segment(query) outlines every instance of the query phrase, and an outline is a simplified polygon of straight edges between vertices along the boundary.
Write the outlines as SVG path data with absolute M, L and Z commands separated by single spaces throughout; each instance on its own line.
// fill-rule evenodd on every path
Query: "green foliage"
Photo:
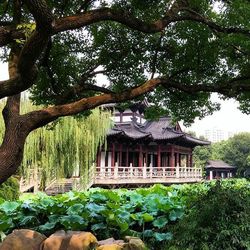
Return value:
M 204 167 L 208 160 L 222 160 L 233 166 L 237 167 L 237 173 L 239 176 L 243 176 L 245 170 L 250 167 L 250 133 L 239 133 L 228 139 L 227 141 L 223 141 L 211 144 L 211 146 L 205 147 L 196 147 L 194 150 L 194 157 L 196 164 Z
M 237 167 L 237 173 L 241 176 L 242 176 L 245 170 L 250 167 L 250 165 L 248 160 L 250 155 L 250 133 L 241 133 L 236 135 L 229 139 L 224 149 L 224 151 L 223 160 L 224 160 L 230 164 Z
M 248 226 L 244 225 L 248 222 L 248 218 L 244 214 L 249 203 L 250 186 L 249 181 L 242 179 L 233 179 L 231 180 L 222 180 L 220 188 L 216 187 L 216 182 L 208 182 L 195 184 L 175 185 L 167 187 L 160 185 L 155 185 L 150 188 L 141 188 L 134 190 L 128 190 L 124 189 L 116 190 L 107 190 L 96 188 L 84 193 L 76 192 L 71 192 L 53 197 L 49 197 L 42 193 L 32 196 L 27 196 L 18 201 L 12 202 L 0 201 L 0 232 L 7 234 L 11 232 L 14 228 L 30 228 L 49 235 L 58 229 L 91 231 L 96 235 L 98 239 L 102 239 L 110 237 L 121 238 L 126 235 L 136 236 L 140 237 L 151 246 L 151 249 L 161 249 L 168 241 L 172 244 L 180 237 L 177 230 L 192 214 L 196 209 L 196 205 L 198 210 L 192 218 L 194 220 L 191 225 L 195 225 L 197 231 L 185 231 L 186 237 L 199 230 L 203 222 L 206 211 L 202 210 L 203 204 L 212 204 L 210 211 L 216 212 L 216 214 L 210 215 L 213 220 L 217 215 L 218 227 L 225 221 L 222 228 L 226 230 L 227 223 L 232 222 L 231 215 L 236 219 L 235 223 L 229 228 L 236 230 L 236 237 L 238 237 L 238 229 L 233 225 L 237 225 L 247 232 Z M 199 240 L 203 240 L 203 236 L 196 239 L 199 245 Z M 217 206 L 222 209 L 217 213 L 216 207 Z M 218 237 L 223 238 L 224 236 L 218 233 Z M 231 198 L 226 195 L 231 192 Z M 237 195 L 234 202 L 233 197 Z M 218 188 L 218 195 L 215 194 Z M 242 240 L 244 235 L 242 232 Z
M 211 159 L 211 146 L 199 146 L 195 147 L 193 151 L 193 155 L 194 161 L 196 165 L 201 167 L 204 168 L 206 164 L 207 161 Z
M 42 128 L 32 132 L 27 139 L 24 151 L 24 157 L 19 174 L 28 179 L 34 169 L 39 170 L 42 177 L 41 188 L 42 188 L 54 178 L 66 177 L 70 177 L 76 169 L 78 170 L 83 182 L 88 181 L 84 179 L 88 170 L 92 165 L 96 157 L 97 148 L 104 143 L 106 134 L 112 123 L 110 117 L 110 113 L 96 109 L 87 117 L 82 117 L 76 118 L 72 117 L 62 118 Z M 39 108 L 33 105 L 28 101 L 23 101 L 21 104 L 22 113 L 24 113 Z M 0 118 L 0 140 L 4 134 L 4 122 Z M 0 103 L 0 110 L 5 106 Z
M 218 250 L 222 249 L 239 250 L 237 249 L 246 250 L 250 248 L 250 209 L 250 186 L 249 182 L 239 188 L 239 186 L 231 180 L 231 186 L 229 181 L 225 186 L 219 182 L 205 193 L 199 194 L 196 200 L 190 203 L 191 208 L 187 213 L 185 217 L 172 227 L 173 239 L 167 243 L 164 249 L 171 249 L 182 250 L 186 249 L 193 250 Z
M 0 185 L 0 199 L 9 200 L 14 200 L 18 199 L 19 195 L 19 181 L 14 177 L 10 177 L 6 182 Z
M 17 25 L 17 30 L 23 30 L 24 32 L 24 33 L 26 40 L 30 37 L 32 33 L 36 28 L 36 24 L 34 23 L 25 23 Z M 25 42 L 25 40 L 19 39 L 15 39 L 16 42 L 20 44 L 24 44 Z
M 49 197 L 41 193 L 35 196 L 21 201 L 12 202 L 2 201 L 0 205 L 0 231 L 8 234 L 15 228 L 32 228 L 48 235 L 58 229 L 91 231 L 95 233 L 99 239 L 110 237 L 120 238 L 126 235 L 134 235 L 142 237 L 148 242 L 152 244 L 168 240 L 172 237 L 171 233 L 167 232 L 169 223 L 174 223 L 180 219 L 184 213 L 184 205 L 182 199 L 173 188 L 157 185 L 148 189 L 138 189 L 133 191 L 127 190 L 119 190 L 115 191 L 99 189 L 93 189 L 89 192 L 83 193 L 71 192 L 53 197 Z
M 97 68 L 103 70 L 103 74 L 110 81 L 109 89 L 121 92 L 129 87 L 137 86 L 141 84 L 151 76 L 170 77 L 173 82 L 179 82 L 187 87 L 194 84 L 203 84 L 210 85 L 222 83 L 231 79 L 236 76 L 249 76 L 249 52 L 250 44 L 248 36 L 234 33 L 226 34 L 216 32 L 203 24 L 188 20 L 172 22 L 162 33 L 146 34 L 139 32 L 113 21 L 102 21 L 71 31 L 59 33 L 52 37 L 52 43 L 47 64 L 40 63 L 38 82 L 31 88 L 32 98 L 36 104 L 59 104 L 58 97 L 68 92 L 70 86 L 78 82 L 80 78 L 84 78 L 83 84 L 96 84 L 97 80 L 93 73 Z M 184 91 L 180 91 L 167 86 L 157 88 L 152 94 L 146 94 L 142 97 L 147 97 L 158 109 L 154 116 L 168 113 L 177 120 L 184 119 L 186 123 L 191 123 L 196 116 L 203 117 L 219 109 L 219 105 L 209 100 L 210 94 L 205 92 L 189 95 Z M 149 1 L 138 0 L 98 1 L 88 1 L 84 4 L 81 0 L 67 1 L 57 1 L 49 0 L 48 4 L 56 18 L 68 16 L 88 10 L 103 7 L 109 7 L 114 10 L 123 11 L 146 22 L 152 22 L 162 18 L 173 2 L 169 0 Z M 250 9 L 249 1 L 244 0 L 224 1 L 193 0 L 188 2 L 189 8 L 204 16 L 206 20 L 211 20 L 222 26 L 249 29 Z M 222 94 L 226 97 L 235 97 L 239 102 L 243 111 L 249 112 L 249 105 L 250 95 L 237 89 L 225 90 Z M 62 102 L 69 102 L 97 94 L 92 91 L 84 91 L 71 96 Z M 0 6 L 0 14 L 4 15 L 2 20 L 11 20 L 12 13 L 11 8 L 12 2 L 5 14 L 6 0 Z M 32 25 L 32 20 L 29 13 L 24 8 L 22 17 L 23 21 L 22 27 L 29 31 L 23 25 Z M 216 3 L 220 5 L 219 11 L 212 6 Z M 187 15 L 186 11 L 180 11 L 179 15 Z

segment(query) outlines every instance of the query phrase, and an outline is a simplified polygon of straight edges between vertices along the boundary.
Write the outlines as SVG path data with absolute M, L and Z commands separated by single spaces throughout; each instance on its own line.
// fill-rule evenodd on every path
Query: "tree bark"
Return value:
M 25 141 L 30 131 L 27 126 L 27 121 L 24 117 L 20 115 L 20 103 L 21 93 L 13 96 L 8 97 L 6 104 L 2 112 L 3 117 L 5 125 L 5 131 L 2 143 L 0 147 L 0 184 L 7 180 L 11 176 L 16 173 L 17 170 L 20 165 L 23 158 L 23 154 Z M 12 46 L 9 58 L 9 66 L 8 64 L 9 76 L 14 79 L 18 74 L 17 65 L 18 65 L 20 49 L 14 45 Z
M 16 117 L 11 119 L 11 121 L 8 121 L 8 125 L 6 129 L 2 145 L 0 147 L 0 184 L 7 180 L 9 177 L 16 173 L 16 172 L 18 168 L 21 164 L 23 158 L 24 144 L 27 137 L 29 133 L 26 128 L 25 122 L 20 119 Z M 10 112 L 6 110 L 5 110 L 4 112 Z

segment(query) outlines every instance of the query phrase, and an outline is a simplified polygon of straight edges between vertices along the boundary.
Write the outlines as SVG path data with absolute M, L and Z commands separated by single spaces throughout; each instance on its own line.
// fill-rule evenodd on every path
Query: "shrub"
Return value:
M 172 226 L 173 239 L 169 242 L 167 244 L 164 249 L 181 250 L 185 249 L 194 250 L 218 250 L 222 249 L 235 250 L 245 250 L 250 249 L 250 197 L 249 184 L 244 187 L 238 188 L 228 185 L 222 185 L 218 181 L 215 186 L 211 188 L 208 192 L 203 194 L 191 205 L 187 215 L 176 224 Z
M 16 178 L 12 177 L 10 177 L 7 181 L 0 185 L 0 199 L 9 200 L 17 200 L 19 197 L 19 182 Z

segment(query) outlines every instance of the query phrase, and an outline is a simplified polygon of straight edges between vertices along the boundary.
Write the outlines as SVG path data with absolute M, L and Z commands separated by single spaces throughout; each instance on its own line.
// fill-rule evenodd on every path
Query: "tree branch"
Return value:
M 121 102 L 132 99 L 145 93 L 153 90 L 157 86 L 161 84 L 161 79 L 155 78 L 157 79 L 152 79 L 137 87 L 128 90 L 121 93 L 116 93 L 104 94 L 81 99 L 81 100 L 69 104 L 59 105 L 55 106 L 36 111 L 31 112 L 25 115 L 24 116 L 28 123 L 30 127 L 30 131 L 42 126 L 62 116 L 67 116 L 77 114 L 83 111 L 88 110 L 103 104 L 115 102 Z
M 91 73 L 88 73 L 88 77 L 87 77 L 85 73 L 80 80 L 79 83 L 76 84 L 67 89 L 67 91 L 60 95 L 56 95 L 52 97 L 57 101 L 57 104 L 65 104 L 67 100 L 71 100 L 74 98 L 76 98 L 81 95 L 81 93 L 88 91 L 92 91 L 109 94 L 114 94 L 114 92 L 104 87 L 99 86 L 92 84 L 90 84 L 86 83 L 87 78 L 89 77 L 95 76 L 97 74 L 106 72 L 105 70 L 101 70 L 99 71 L 95 71 Z
M 204 17 L 190 8 L 186 7 L 185 1 L 180 1 L 181 3 L 173 5 L 171 9 L 167 11 L 166 15 L 162 18 L 152 23 L 149 23 L 141 20 L 124 11 L 107 8 L 96 9 L 72 16 L 63 17 L 56 20 L 55 21 L 53 29 L 53 35 L 63 31 L 77 29 L 95 23 L 102 21 L 109 20 L 118 22 L 127 26 L 133 29 L 146 33 L 154 33 L 159 32 L 163 30 L 171 23 L 179 21 L 183 21 L 187 20 L 194 21 L 205 24 L 213 30 L 218 32 L 229 33 L 227 34 L 234 33 L 243 34 L 249 36 L 250 32 L 248 29 L 244 29 L 233 27 L 223 27 Z M 4 31 L 2 26 L 0 29 L 0 46 L 6 45 L 14 39 L 24 35 L 19 32 L 8 27 Z M 181 10 L 189 13 L 185 15 L 181 15 L 180 12 Z M 44 25 L 40 25 L 41 28 Z M 34 9 L 30 12 L 34 11 Z M 40 8 L 37 9 L 41 10 Z
M 39 57 L 46 46 L 51 35 L 67 30 L 80 28 L 90 24 L 106 20 L 110 20 L 118 22 L 136 30 L 146 33 L 153 33 L 161 31 L 171 23 L 174 22 L 184 20 L 191 20 L 202 23 L 214 30 L 227 33 L 239 33 L 249 35 L 250 31 L 233 27 L 229 28 L 222 27 L 200 15 L 192 10 L 186 8 L 185 1 L 172 5 L 171 9 L 167 11 L 166 15 L 162 18 L 152 23 L 145 22 L 121 10 L 116 10 L 108 8 L 105 8 L 93 10 L 77 15 L 60 18 L 53 22 L 53 17 L 44 0 L 24 0 L 24 2 L 34 16 L 37 26 L 36 30 L 23 47 L 18 65 L 19 75 L 15 84 L 15 78 L 8 81 L 0 82 L 0 97 L 17 94 L 18 92 L 26 90 L 33 84 L 36 77 L 36 70 L 34 66 L 36 61 Z M 7 27 L 2 27 L 0 30 L 0 44 L 3 43 L 10 42 L 13 37 L 13 29 L 11 32 Z M 180 15 L 180 10 L 189 12 L 185 15 Z M 14 87 L 9 84 L 14 82 Z M 20 36 L 20 33 L 19 33 L 15 35 Z
M 159 49 L 161 46 L 161 44 L 163 36 L 164 33 L 162 32 L 158 40 L 156 47 L 154 57 L 153 55 L 152 68 L 151 79 L 153 79 L 156 72 L 156 65 L 158 57 Z
M 194 21 L 205 24 L 207 26 L 213 30 L 215 31 L 229 34 L 233 33 L 237 34 L 241 34 L 245 35 L 250 36 L 250 30 L 233 27 L 223 27 L 210 20 L 191 9 L 186 7 L 184 7 L 180 9 L 186 11 L 189 13 L 185 16 L 184 14 L 183 18 L 186 20 L 189 20 Z
M 34 17 L 36 22 L 36 30 L 31 36 L 25 44 L 21 51 L 20 56 L 18 62 L 18 72 L 15 78 L 5 81 L 0 81 L 0 98 L 4 98 L 3 97 L 17 94 L 27 89 L 32 86 L 37 75 L 37 70 L 35 67 L 35 63 L 40 56 L 47 44 L 48 40 L 52 34 L 52 27 L 53 17 L 47 5 L 45 0 L 24 0 L 24 2 Z M 9 35 L 11 37 L 13 35 L 8 33 L 9 31 L 1 27 L 0 32 L 0 41 L 6 40 L 5 34 L 7 36 L 7 40 L 10 40 Z
M 216 93 L 216 92 L 224 95 L 228 97 L 232 97 L 236 95 L 235 94 L 246 91 L 250 91 L 250 86 L 249 82 L 250 80 L 250 76 L 240 76 L 231 79 L 225 82 L 223 81 L 218 81 L 212 84 L 213 85 L 203 84 L 186 84 L 173 80 L 175 79 L 162 80 L 162 86 L 163 86 L 168 89 L 171 88 L 184 92 L 188 94 L 194 94 L 200 92 Z
M 24 116 L 29 123 L 30 131 L 42 126 L 58 118 L 59 117 L 73 115 L 77 114 L 83 111 L 91 109 L 103 104 L 112 103 L 114 102 L 117 103 L 132 99 L 146 93 L 151 91 L 157 87 L 161 85 L 168 89 L 174 89 L 185 92 L 189 94 L 192 94 L 200 92 L 217 92 L 228 96 L 235 91 L 250 91 L 250 87 L 249 82 L 250 76 L 246 76 L 244 77 L 237 77 L 226 82 L 219 82 L 213 85 L 206 85 L 198 84 L 186 85 L 173 80 L 169 78 L 159 78 L 151 79 L 147 81 L 143 84 L 134 88 L 129 89 L 121 93 L 110 93 L 84 98 L 78 101 L 72 103 L 50 107 L 45 109 L 31 112 L 25 115 Z
M 71 16 L 60 18 L 55 21 L 54 33 L 80 28 L 88 25 L 102 21 L 109 20 L 118 22 L 136 30 L 146 33 L 154 33 L 159 32 L 172 22 L 180 20 L 180 17 L 169 15 L 164 16 L 163 18 L 152 23 L 148 23 L 141 20 L 122 10 L 117 10 L 109 8 L 100 8 L 102 9 L 97 9 L 85 12 L 82 14 Z
M 4 27 L 0 27 L 0 47 L 4 46 L 11 43 L 12 42 L 16 39 L 25 39 L 25 36 L 23 32 L 14 28 L 10 26 L 6 26 Z

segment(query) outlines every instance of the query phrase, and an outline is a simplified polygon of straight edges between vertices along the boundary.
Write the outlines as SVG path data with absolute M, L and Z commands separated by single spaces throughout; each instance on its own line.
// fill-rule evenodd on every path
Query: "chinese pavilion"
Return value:
M 135 184 L 168 183 L 193 182 L 201 180 L 202 176 L 201 169 L 193 166 L 192 153 L 194 147 L 200 145 L 208 145 L 211 143 L 193 137 L 182 131 L 179 123 L 173 123 L 170 117 L 163 117 L 156 121 L 146 121 L 143 113 L 145 105 L 140 103 L 134 105 L 129 109 L 123 111 L 115 110 L 114 115 L 114 127 L 108 132 L 106 149 L 104 146 L 98 151 L 96 164 L 97 166 L 96 179 L 94 184 L 99 185 L 114 185 Z
M 230 178 L 234 176 L 236 172 L 236 167 L 228 164 L 221 160 L 209 160 L 205 168 L 206 172 L 206 176 L 208 180 L 217 179 Z

